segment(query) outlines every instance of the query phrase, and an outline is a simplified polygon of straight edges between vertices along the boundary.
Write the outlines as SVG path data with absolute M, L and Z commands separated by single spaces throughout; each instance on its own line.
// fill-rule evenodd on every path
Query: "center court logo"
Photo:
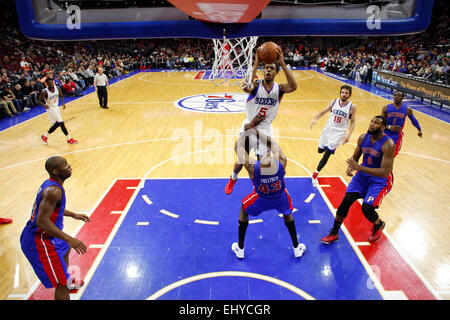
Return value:
M 174 102 L 174 104 L 176 107 L 191 111 L 199 112 L 216 113 L 240 113 L 245 112 L 246 108 L 245 109 L 248 94 L 244 93 L 210 93 L 204 94 L 191 96 L 180 99 Z

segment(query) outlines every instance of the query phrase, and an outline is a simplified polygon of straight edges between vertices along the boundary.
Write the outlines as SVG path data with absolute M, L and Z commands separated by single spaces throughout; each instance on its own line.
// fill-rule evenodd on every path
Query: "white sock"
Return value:
M 67 140 L 70 140 L 70 136 L 68 135 L 66 136 Z
M 42 135 L 44 135 L 44 137 L 48 138 L 49 134 L 50 133 L 46 132 Z
M 233 180 L 237 180 L 238 178 L 238 173 L 237 175 L 234 171 L 231 176 L 231 177 Z

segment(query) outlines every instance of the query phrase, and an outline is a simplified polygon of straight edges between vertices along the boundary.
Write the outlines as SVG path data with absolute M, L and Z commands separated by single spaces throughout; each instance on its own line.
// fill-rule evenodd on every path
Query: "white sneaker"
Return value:
M 299 245 L 295 248 L 293 248 L 294 252 L 294 256 L 297 258 L 302 256 L 306 249 L 306 247 L 303 243 L 299 243 Z
M 318 179 L 317 178 L 313 179 L 312 177 L 312 184 L 314 187 L 318 187 L 319 185 Z
M 239 246 L 237 242 L 234 242 L 231 247 L 231 249 L 235 254 L 237 258 L 242 259 L 244 258 L 244 249 L 241 249 Z

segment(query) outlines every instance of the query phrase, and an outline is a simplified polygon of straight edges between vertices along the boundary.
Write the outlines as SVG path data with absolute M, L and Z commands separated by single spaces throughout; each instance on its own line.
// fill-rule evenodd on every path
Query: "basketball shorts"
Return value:
M 249 151 L 254 149 L 255 154 L 261 156 L 266 154 L 269 150 L 266 141 L 262 141 L 261 139 L 258 139 L 257 134 L 252 131 L 248 130 L 246 130 L 250 132 L 249 137 Z M 273 128 L 271 125 L 267 128 L 258 128 L 258 131 L 262 132 L 262 133 L 271 138 L 272 138 L 273 134 Z M 244 131 L 244 126 L 249 123 L 251 122 L 246 119 L 245 119 L 242 124 L 240 131 L 240 135 L 244 134 L 245 130 Z
M 53 124 L 57 122 L 63 122 L 63 120 L 60 111 L 59 107 L 56 108 L 52 107 L 47 110 L 47 111 L 49 118 L 50 122 Z
M 402 130 L 400 133 L 387 133 L 386 131 L 388 130 L 385 130 L 385 133 L 393 140 L 396 146 L 395 148 L 394 157 L 396 157 L 400 151 L 402 146 L 402 142 L 404 134 Z
M 346 193 L 354 192 L 359 193 L 364 202 L 371 205 L 376 208 L 380 206 L 384 198 L 390 191 L 393 185 L 393 179 L 394 181 L 392 170 L 387 178 L 375 177 L 371 175 L 361 172 L 357 172 L 349 184 L 346 190 Z
M 255 190 L 250 194 L 245 197 L 242 201 L 243 208 L 247 214 L 253 216 L 257 216 L 266 211 L 273 210 L 280 214 L 287 215 L 291 214 L 293 209 L 292 200 L 289 194 L 286 189 L 276 198 L 266 198 L 259 195 Z
M 320 137 L 318 147 L 321 149 L 327 149 L 332 153 L 334 154 L 336 149 L 342 144 L 346 134 L 346 130 L 338 130 L 328 126 L 325 126 Z
M 32 266 L 37 276 L 45 288 L 55 288 L 59 284 L 63 286 L 67 285 L 69 277 L 66 264 L 64 260 L 64 256 L 70 248 L 66 242 L 60 239 L 51 237 L 52 238 L 46 237 L 41 234 L 36 234 L 24 229 L 20 237 L 21 247 L 24 254 Z

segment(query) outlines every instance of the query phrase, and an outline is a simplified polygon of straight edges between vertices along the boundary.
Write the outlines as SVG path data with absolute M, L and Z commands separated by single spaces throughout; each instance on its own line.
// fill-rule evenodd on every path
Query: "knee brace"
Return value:
M 376 222 L 377 221 L 379 217 L 376 211 L 375 212 L 375 207 L 372 206 L 372 205 L 365 203 L 363 203 L 362 208 L 363 213 L 366 218 L 372 223 Z
M 346 217 L 351 206 L 357 199 L 361 198 L 360 194 L 355 192 L 350 192 L 352 193 L 346 193 L 344 198 L 339 206 L 337 210 L 336 215 L 342 218 L 343 219 Z

